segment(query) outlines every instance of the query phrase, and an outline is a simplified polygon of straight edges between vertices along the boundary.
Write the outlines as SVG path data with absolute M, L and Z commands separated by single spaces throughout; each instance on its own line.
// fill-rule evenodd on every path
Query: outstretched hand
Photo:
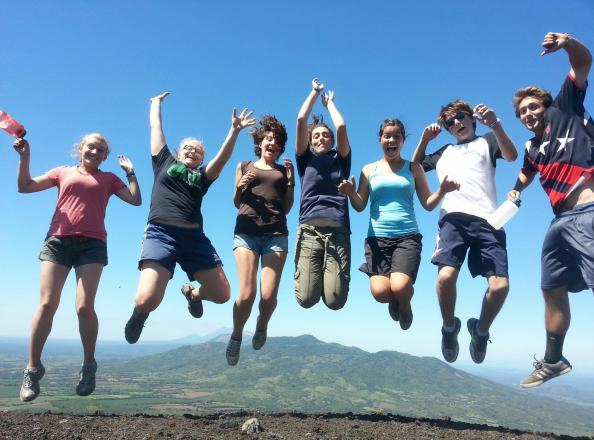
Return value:
M 242 176 L 237 185 L 237 188 L 242 192 L 246 190 L 252 183 L 255 179 L 256 176 L 254 172 L 248 171 Z
M 254 111 L 250 111 L 245 107 L 237 117 L 236 110 L 235 106 L 232 111 L 232 127 L 241 130 L 249 126 L 255 125 L 257 121 L 256 118 L 250 118 Z
M 30 153 L 30 148 L 29 144 L 27 140 L 23 138 L 19 138 L 13 143 L 13 147 L 17 153 L 21 156 L 28 156 Z
M 541 45 L 545 49 L 541 52 L 541 56 L 554 52 L 566 46 L 569 40 L 569 34 L 565 33 L 561 33 L 549 32 L 545 36 Z
M 324 84 L 319 82 L 317 78 L 314 78 L 312 81 L 312 89 L 317 92 L 320 93 L 322 92 L 324 88 Z
M 441 127 L 438 123 L 434 123 L 425 127 L 424 131 L 423 131 L 421 140 L 428 143 L 430 141 L 434 139 L 439 135 L 441 131 Z
M 322 96 L 322 103 L 324 107 L 328 107 L 328 104 L 334 100 L 334 92 L 330 90 Z
M 130 159 L 122 155 L 118 155 L 117 158 L 120 166 L 126 174 L 130 174 L 134 172 L 134 168 L 132 163 Z
M 355 191 L 355 180 L 354 176 L 351 176 L 350 180 L 344 179 L 342 181 L 338 186 L 338 190 L 348 195 L 354 193 Z
M 460 186 L 460 183 L 454 180 L 448 179 L 448 176 L 446 175 L 440 185 L 440 191 L 441 191 L 443 195 L 456 190 L 459 190 Z
M 161 102 L 171 93 L 166 91 L 167 92 L 164 92 L 159 95 L 155 96 L 151 98 L 150 99 L 151 103 L 153 101 L 157 101 Z
M 473 112 L 473 116 L 475 116 L 482 124 L 490 127 L 497 123 L 497 117 L 494 111 L 489 107 L 481 103 L 474 107 Z
M 288 182 L 288 184 L 294 185 L 295 184 L 294 179 L 294 167 L 292 161 L 288 158 L 285 157 L 283 160 L 284 162 L 284 166 L 286 170 L 286 175 Z

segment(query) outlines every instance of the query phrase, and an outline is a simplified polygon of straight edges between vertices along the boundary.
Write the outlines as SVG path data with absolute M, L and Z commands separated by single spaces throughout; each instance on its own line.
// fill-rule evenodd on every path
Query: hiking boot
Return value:
M 228 365 L 233 366 L 238 363 L 242 341 L 240 339 L 239 341 L 232 338 L 230 338 L 226 350 L 226 357 Z
M 256 329 L 252 339 L 252 345 L 255 350 L 259 350 L 265 345 L 267 337 L 267 329 L 262 330 L 258 329 Z
M 133 344 L 137 342 L 141 334 L 144 327 L 145 322 L 148 317 L 148 314 L 143 314 L 138 311 L 135 306 L 132 314 L 125 327 L 125 338 L 128 343 Z
M 459 350 L 459 346 L 457 338 L 459 332 L 461 328 L 461 322 L 458 317 L 454 317 L 454 323 L 455 329 L 451 332 L 445 331 L 442 326 L 442 342 L 441 344 L 442 354 L 444 358 L 447 362 L 451 363 L 455 362 L 458 356 Z
M 536 387 L 547 381 L 556 377 L 567 373 L 571 371 L 572 367 L 568 360 L 562 356 L 558 362 L 554 363 L 546 363 L 544 359 L 539 361 L 535 358 L 533 365 L 535 369 L 533 372 L 520 383 L 521 387 L 526 388 Z
M 410 327 L 413 321 L 413 314 L 411 304 L 410 306 L 410 302 L 405 312 L 400 312 L 400 321 L 399 319 L 400 326 L 402 330 L 408 330 Z
M 399 321 L 400 317 L 399 309 L 399 305 L 398 301 L 393 301 L 389 303 L 389 313 L 391 317 L 394 321 Z
M 470 318 L 467 322 L 467 328 L 471 336 L 471 341 L 469 347 L 471 357 L 474 362 L 478 364 L 483 362 L 486 355 L 487 347 L 487 342 L 489 342 L 489 334 L 483 337 L 479 336 L 477 332 L 478 319 L 474 318 Z
M 38 366 L 31 368 L 25 368 L 23 372 L 23 380 L 20 392 L 20 400 L 24 402 L 28 402 L 33 400 L 39 395 L 40 391 L 39 381 L 42 379 L 45 373 L 45 369 L 41 362 Z
M 79 375 L 79 382 L 76 388 L 76 393 L 80 396 L 87 396 L 91 394 L 95 389 L 96 382 L 95 378 L 97 369 L 97 363 L 95 360 L 91 363 L 87 363 L 82 365 Z
M 198 299 L 193 299 L 192 294 L 193 286 L 189 283 L 187 283 L 182 286 L 181 291 L 185 297 L 188 303 L 188 310 L 191 315 L 195 318 L 201 318 L 203 314 L 203 309 L 202 300 Z

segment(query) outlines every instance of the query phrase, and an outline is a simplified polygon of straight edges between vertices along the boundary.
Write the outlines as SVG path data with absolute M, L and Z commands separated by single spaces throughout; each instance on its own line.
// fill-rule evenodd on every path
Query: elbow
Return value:
M 505 160 L 509 162 L 512 162 L 516 160 L 518 156 L 517 150 L 516 152 L 514 149 L 514 152 L 510 154 L 506 155 Z
M 133 201 L 132 205 L 135 206 L 141 206 L 142 204 L 142 200 L 139 196 L 139 198 Z

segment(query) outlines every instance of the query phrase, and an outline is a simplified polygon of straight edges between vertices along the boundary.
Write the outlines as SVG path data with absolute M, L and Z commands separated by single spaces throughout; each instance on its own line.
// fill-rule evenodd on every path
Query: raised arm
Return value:
M 364 210 L 367 204 L 369 196 L 369 186 L 368 175 L 369 165 L 366 165 L 361 172 L 358 189 L 359 190 L 355 191 L 355 180 L 353 175 L 349 180 L 344 180 L 339 184 L 338 189 L 349 197 L 351 204 L 356 211 L 360 212 Z
M 578 40 L 565 33 L 548 32 L 545 36 L 541 45 L 544 49 L 541 54 L 541 56 L 554 52 L 562 48 L 567 52 L 571 68 L 570 74 L 578 87 L 583 89 L 586 85 L 587 79 L 592 63 L 592 56 L 588 48 Z
M 150 99 L 150 113 L 149 117 L 150 121 L 150 134 L 151 156 L 157 156 L 162 149 L 166 144 L 166 140 L 163 131 L 162 124 L 161 109 L 162 101 L 171 93 L 165 92 Z
M 245 108 L 242 111 L 238 117 L 236 114 L 236 107 L 232 111 L 231 126 L 228 133 L 221 147 L 214 158 L 206 165 L 205 173 L 208 180 L 213 181 L 219 176 L 224 166 L 230 158 L 234 148 L 236 140 L 240 132 L 246 127 L 254 125 L 256 122 L 256 118 L 250 118 L 253 112 Z
M 421 164 L 425 158 L 426 149 L 430 141 L 434 139 L 438 136 L 441 131 L 440 124 L 434 123 L 426 127 L 423 132 L 420 140 L 413 154 L 412 161 Z
M 30 161 L 30 147 L 28 141 L 23 138 L 18 138 L 12 145 L 20 157 L 17 175 L 17 187 L 19 193 L 29 193 L 41 191 L 56 185 L 46 174 L 31 179 L 29 167 Z
M 437 191 L 433 193 L 430 191 L 423 168 L 419 163 L 412 163 L 411 165 L 413 174 L 415 181 L 415 187 L 418 199 L 424 209 L 431 211 L 439 204 L 444 196 L 449 192 L 459 189 L 460 185 L 457 181 L 451 180 L 446 176 L 441 183 Z
M 334 91 L 330 91 L 322 96 L 322 103 L 327 108 L 335 127 L 337 140 L 337 150 L 341 157 L 346 157 L 350 152 L 350 144 L 348 138 L 346 124 L 344 118 L 337 108 L 334 101 Z
M 141 194 L 138 182 L 135 174 L 133 165 L 129 158 L 122 155 L 118 155 L 117 158 L 120 166 L 126 174 L 128 181 L 128 186 L 119 190 L 116 194 L 120 199 L 134 206 L 140 206 L 142 202 Z
M 296 153 L 300 156 L 304 153 L 309 143 L 308 128 L 308 120 L 314 105 L 315 101 L 324 89 L 324 84 L 320 83 L 317 79 L 312 79 L 312 89 L 303 103 L 298 115 L 297 122 L 296 145 Z
M 480 116 L 479 121 L 491 129 L 496 138 L 503 157 L 506 161 L 515 161 L 518 155 L 516 147 L 503 128 L 500 120 L 492 109 L 483 104 L 479 104 L 473 109 L 473 113 Z
M 295 178 L 294 167 L 292 162 L 289 158 L 284 158 L 284 164 L 286 172 L 287 180 L 287 188 L 283 202 L 283 209 L 285 214 L 289 213 L 293 205 L 294 201 Z

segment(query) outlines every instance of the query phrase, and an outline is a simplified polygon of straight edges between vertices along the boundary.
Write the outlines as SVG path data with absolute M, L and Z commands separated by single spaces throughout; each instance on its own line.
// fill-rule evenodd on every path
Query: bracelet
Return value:
M 135 172 L 130 172 L 132 173 L 127 173 L 126 176 L 127 177 L 135 176 Z
M 488 125 L 489 128 L 493 128 L 497 126 L 498 124 L 499 126 L 501 122 L 500 118 L 496 118 L 496 120 L 492 123 Z
M 294 184 L 296 183 L 290 184 L 288 182 L 287 187 L 293 187 L 296 185 Z

